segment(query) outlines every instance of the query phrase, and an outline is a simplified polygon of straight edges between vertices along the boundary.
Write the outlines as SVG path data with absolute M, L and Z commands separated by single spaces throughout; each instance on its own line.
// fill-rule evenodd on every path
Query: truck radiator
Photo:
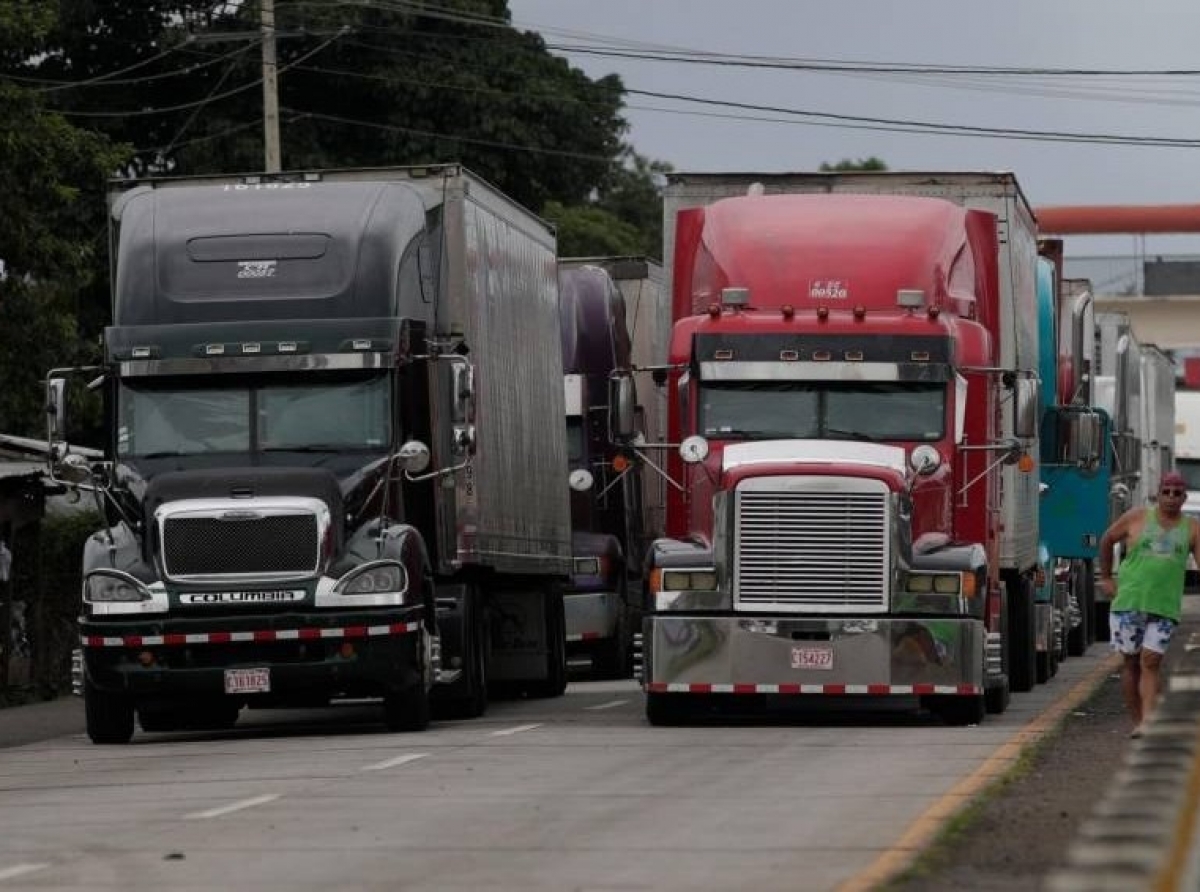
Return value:
M 777 611 L 798 613 L 877 612 L 887 609 L 890 573 L 889 494 L 882 482 L 866 480 L 774 477 L 747 481 L 737 489 L 735 530 L 735 607 L 753 611 Z
M 189 515 L 166 518 L 162 528 L 162 550 L 164 569 L 169 578 L 228 576 L 304 576 L 316 573 L 320 557 L 319 525 L 317 516 L 310 512 L 265 515 L 252 518 L 231 520 L 218 516 Z

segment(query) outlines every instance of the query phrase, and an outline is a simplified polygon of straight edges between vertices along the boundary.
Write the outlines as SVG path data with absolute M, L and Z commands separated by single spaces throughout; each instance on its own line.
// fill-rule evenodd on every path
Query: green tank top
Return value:
M 1140 611 L 1165 617 L 1178 622 L 1181 615 L 1182 596 L 1190 548 L 1191 520 L 1185 515 L 1176 526 L 1166 529 L 1161 526 L 1155 509 L 1147 511 L 1143 532 L 1120 564 L 1116 596 L 1111 605 L 1113 611 Z

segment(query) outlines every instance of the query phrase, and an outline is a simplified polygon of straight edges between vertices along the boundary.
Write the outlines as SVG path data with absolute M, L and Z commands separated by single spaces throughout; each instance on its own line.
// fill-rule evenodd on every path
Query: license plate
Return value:
M 830 670 L 834 668 L 833 649 L 826 647 L 792 647 L 791 652 L 791 668 L 798 669 Z
M 262 693 L 270 691 L 270 673 L 268 668 L 251 668 L 249 669 L 226 669 L 224 675 L 224 686 L 226 694 Z

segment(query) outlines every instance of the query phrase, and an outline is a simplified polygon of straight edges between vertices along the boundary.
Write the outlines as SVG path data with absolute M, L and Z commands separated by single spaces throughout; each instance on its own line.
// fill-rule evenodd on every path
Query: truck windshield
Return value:
M 813 438 L 894 441 L 929 441 L 941 439 L 945 428 L 945 384 L 936 383 L 749 381 L 713 381 L 700 384 L 699 429 L 707 437 L 759 439 L 770 438 Z
M 332 375 L 301 380 L 264 377 L 127 379 L 121 382 L 118 398 L 117 454 L 125 458 L 267 451 L 335 451 L 383 448 L 389 442 L 389 378 L 383 374 L 366 375 Z

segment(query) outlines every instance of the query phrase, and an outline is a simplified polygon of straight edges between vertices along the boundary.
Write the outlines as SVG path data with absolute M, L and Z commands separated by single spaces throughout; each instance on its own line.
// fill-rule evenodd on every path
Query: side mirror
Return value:
M 609 416 L 610 438 L 615 441 L 628 441 L 636 432 L 636 396 L 634 380 L 630 375 L 617 375 L 609 380 Z
M 54 444 L 66 440 L 66 400 L 65 396 L 66 380 L 62 378 L 53 378 L 46 381 L 46 401 L 47 439 L 53 452 Z
M 584 492 L 592 488 L 594 484 L 594 478 L 590 470 L 579 468 L 572 471 L 569 475 L 568 480 L 568 484 L 571 489 L 577 492 Z
M 410 474 L 418 474 L 422 472 L 429 466 L 431 459 L 430 451 L 427 445 L 420 441 L 412 440 L 404 443 L 398 451 L 397 456 L 404 470 Z
M 1019 377 L 1014 381 L 1014 407 L 1013 430 L 1015 436 L 1022 439 L 1032 439 L 1038 436 L 1039 430 L 1041 399 L 1041 382 L 1035 378 Z
M 1099 467 L 1103 458 L 1104 436 L 1103 416 L 1094 412 L 1080 412 L 1071 414 L 1066 420 L 1066 460 L 1084 470 L 1093 470 Z

